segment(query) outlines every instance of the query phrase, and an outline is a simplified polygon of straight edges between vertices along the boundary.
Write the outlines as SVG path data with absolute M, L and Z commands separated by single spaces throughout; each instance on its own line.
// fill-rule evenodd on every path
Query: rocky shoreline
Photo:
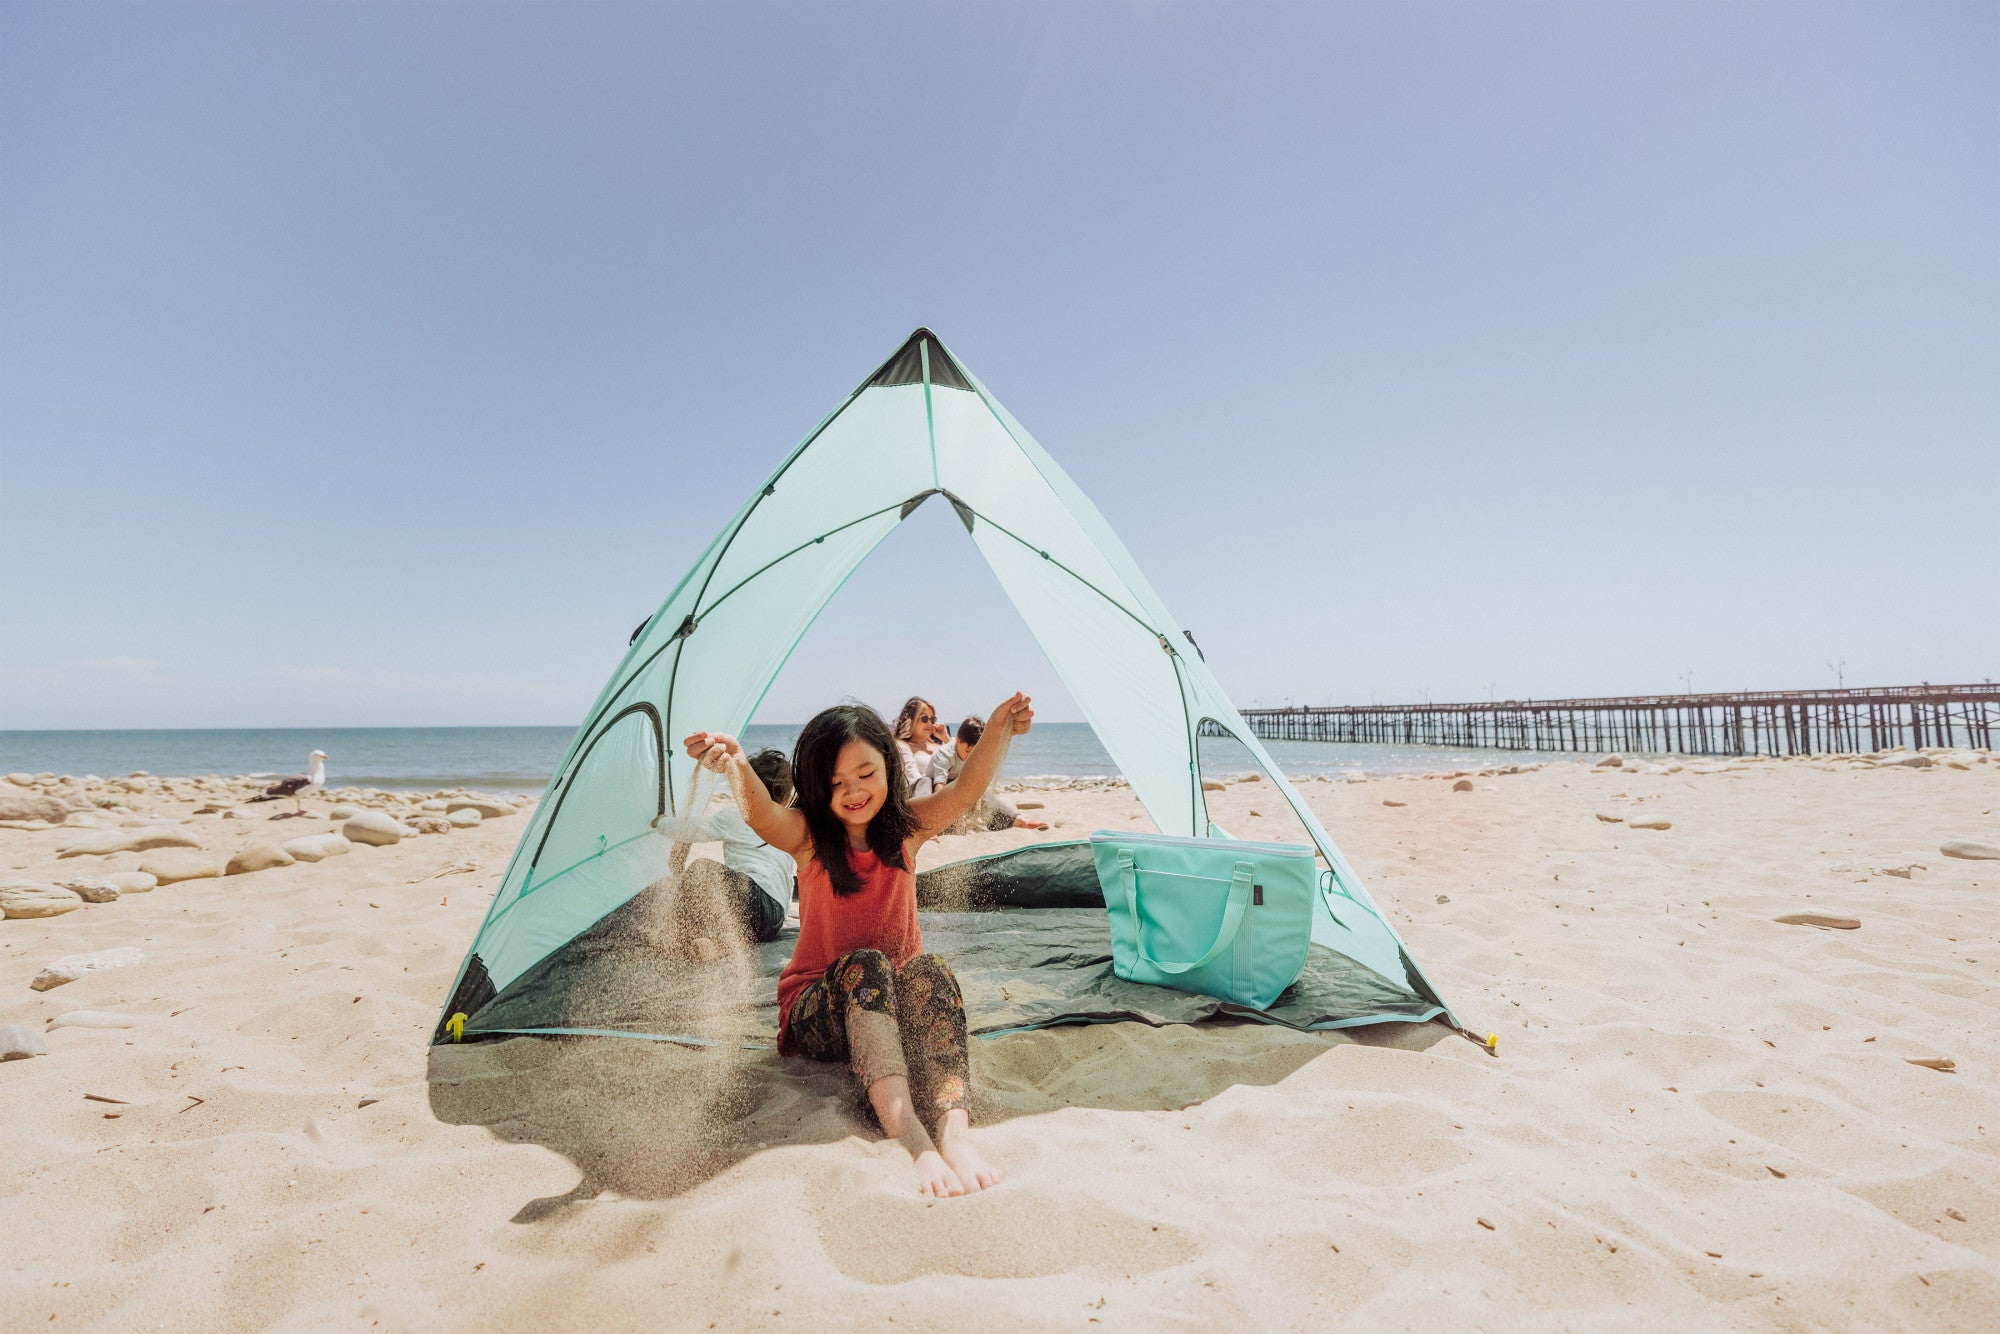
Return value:
M 257 801 L 269 779 L 215 775 L 160 777 L 137 771 L 117 777 L 14 773 L 0 779 L 0 829 L 30 834 L 58 831 L 65 836 L 53 850 L 55 860 L 75 862 L 75 873 L 28 879 L 0 872 L 0 916 L 10 919 L 50 917 L 177 882 L 248 874 L 344 855 L 357 848 L 392 846 L 410 837 L 445 835 L 526 811 L 535 800 L 452 789 L 410 793 L 347 785 L 309 794 L 294 813 L 283 801 Z

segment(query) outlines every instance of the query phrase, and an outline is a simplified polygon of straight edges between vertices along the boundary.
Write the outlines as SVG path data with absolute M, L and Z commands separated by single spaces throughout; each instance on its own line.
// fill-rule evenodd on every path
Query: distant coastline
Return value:
M 574 736 L 574 727 L 0 730 L 0 771 L 110 776 L 140 770 L 157 775 L 259 775 L 301 772 L 311 749 L 327 750 L 329 782 L 396 790 L 457 788 L 531 794 L 541 792 Z M 1415 746 L 1360 745 L 1313 742 L 1271 742 L 1266 747 L 1288 777 L 1431 772 L 1509 763 L 1510 752 Z M 1010 782 L 1115 777 L 1118 769 L 1086 723 L 1043 723 L 1015 742 L 1001 776 Z M 1226 778 L 1255 768 L 1246 749 L 1226 739 L 1201 739 L 1203 773 Z M 790 750 L 797 724 L 752 724 L 745 732 L 746 744 Z M 1521 761 L 1548 759 L 1523 754 Z

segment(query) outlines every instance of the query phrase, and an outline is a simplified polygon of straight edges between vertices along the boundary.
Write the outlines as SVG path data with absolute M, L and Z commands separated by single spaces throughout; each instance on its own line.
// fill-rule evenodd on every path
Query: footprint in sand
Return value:
M 1016 1181 L 971 1197 L 926 1203 L 912 1192 L 907 1198 L 878 1192 L 828 1193 L 812 1206 L 819 1236 L 830 1260 L 844 1275 L 865 1282 L 889 1285 L 938 1273 L 983 1278 L 1032 1278 L 1085 1269 L 1136 1275 L 1183 1265 L 1201 1249 L 1195 1237 L 1168 1223 L 1155 1223 L 1049 1185 Z

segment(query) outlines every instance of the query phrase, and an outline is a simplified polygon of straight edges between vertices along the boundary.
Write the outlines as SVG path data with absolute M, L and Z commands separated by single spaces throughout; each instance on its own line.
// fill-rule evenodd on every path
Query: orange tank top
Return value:
M 859 892 L 844 898 L 834 894 L 827 871 L 814 856 L 798 876 L 800 930 L 794 952 L 778 981 L 779 1050 L 787 1050 L 790 1012 L 797 994 L 822 975 L 831 963 L 850 951 L 867 948 L 881 951 L 898 970 L 922 951 L 913 871 L 887 865 L 871 850 L 849 851 L 850 865 L 862 884 Z M 913 860 L 906 847 L 905 862 Z

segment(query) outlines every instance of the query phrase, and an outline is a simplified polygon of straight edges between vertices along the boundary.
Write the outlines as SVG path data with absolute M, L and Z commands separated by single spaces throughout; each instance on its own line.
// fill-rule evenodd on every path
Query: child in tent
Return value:
M 1016 828 L 1046 831 L 1048 824 L 1024 818 L 1013 804 L 997 796 L 980 797 L 972 812 L 960 820 L 949 832 L 957 834 L 997 831 Z M 958 725 L 941 787 L 958 782 L 966 763 L 983 735 L 985 724 L 977 717 L 967 717 Z
M 802 729 L 793 754 L 797 805 L 783 809 L 748 774 L 741 747 L 731 736 L 703 732 L 686 737 L 687 754 L 728 775 L 748 825 L 772 846 L 793 854 L 798 871 L 800 930 L 798 943 L 779 980 L 779 1051 L 851 1065 L 886 1134 L 903 1142 L 916 1163 L 920 1193 L 952 1197 L 995 1185 L 1000 1175 L 976 1152 L 969 1139 L 969 1070 L 964 1006 L 955 977 L 941 956 L 924 953 L 917 919 L 914 868 L 918 846 L 970 813 L 997 771 L 1013 736 L 1028 731 L 1033 717 L 1030 698 L 1017 693 L 995 709 L 957 784 L 932 796 L 909 797 L 894 736 L 878 714 L 862 705 L 843 705 L 820 712 Z
M 733 801 L 680 826 L 668 865 L 679 878 L 661 946 L 706 963 L 729 953 L 741 953 L 748 943 L 776 940 L 790 909 L 794 888 L 794 863 L 790 854 L 772 847 L 749 827 Z M 749 758 L 748 769 L 776 805 L 785 807 L 792 797 L 792 770 L 788 759 L 778 750 L 766 749 Z M 688 864 L 689 842 L 721 840 L 725 858 L 719 863 L 705 857 Z

